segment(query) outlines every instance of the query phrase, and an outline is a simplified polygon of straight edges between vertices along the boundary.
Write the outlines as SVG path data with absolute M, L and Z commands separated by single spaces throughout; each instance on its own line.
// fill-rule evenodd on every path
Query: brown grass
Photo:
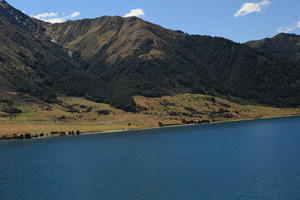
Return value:
M 213 122 L 228 121 L 261 118 L 269 118 L 283 116 L 296 115 L 300 115 L 300 109 L 285 109 L 262 106 L 242 105 L 236 104 L 220 98 L 203 95 L 185 94 L 174 96 L 169 96 L 158 98 L 135 97 L 136 104 L 141 108 L 141 112 L 137 114 L 125 112 L 114 108 L 106 104 L 97 103 L 89 101 L 83 98 L 67 97 L 61 97 L 60 100 L 64 103 L 60 105 L 56 104 L 47 105 L 43 104 L 19 104 L 15 106 L 24 112 L 16 115 L 9 115 L 0 111 L 0 135 L 24 134 L 25 133 L 38 134 L 42 133 L 47 134 L 58 131 L 58 132 L 79 131 L 84 133 L 91 132 L 97 132 L 121 130 L 126 130 L 146 128 L 158 127 L 160 122 L 163 125 L 181 125 L 183 120 L 193 120 L 197 121 L 206 120 Z M 108 115 L 98 115 L 97 110 L 108 110 L 112 113 Z M 78 111 L 74 113 L 69 111 L 70 106 Z M 88 107 L 91 107 L 91 111 L 87 112 Z

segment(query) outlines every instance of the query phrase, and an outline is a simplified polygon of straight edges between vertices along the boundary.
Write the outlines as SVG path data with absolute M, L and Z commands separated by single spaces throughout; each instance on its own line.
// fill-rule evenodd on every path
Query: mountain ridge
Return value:
M 277 56 L 281 56 L 281 57 L 290 59 L 297 62 L 300 62 L 300 36 L 295 34 L 293 34 L 281 33 L 271 38 L 267 38 L 260 40 L 256 40 L 247 42 L 246 45 L 247 45 L 259 51 Z

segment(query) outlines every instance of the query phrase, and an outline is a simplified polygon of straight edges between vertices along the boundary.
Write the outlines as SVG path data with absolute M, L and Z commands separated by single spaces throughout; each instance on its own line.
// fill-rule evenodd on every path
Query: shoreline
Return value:
M 152 130 L 168 128 L 184 127 L 195 126 L 213 125 L 218 124 L 232 123 L 239 122 L 255 121 L 266 120 L 278 119 L 285 118 L 289 118 L 300 117 L 300 115 L 290 115 L 288 116 L 284 116 L 265 118 L 251 118 L 247 119 L 235 120 L 224 121 L 214 122 L 199 124 L 190 124 L 174 125 L 158 127 L 146 128 L 136 129 L 118 130 L 107 131 L 97 132 L 84 132 L 80 135 L 85 135 L 102 134 L 106 134 L 115 133 L 126 132 L 139 131 L 148 130 Z
M 68 134 L 62 135 L 53 135 L 40 137 L 36 137 L 17 139 L 0 139 L 0 143 L 3 142 L 13 141 L 30 140 L 47 139 L 61 137 L 69 137 L 84 136 L 89 135 L 106 134 L 119 133 L 126 132 L 130 132 L 148 130 L 152 130 L 168 128 L 184 127 L 195 126 L 199 126 L 214 125 L 219 124 L 234 123 L 241 122 L 267 120 L 278 119 L 285 118 L 289 118 L 300 117 L 300 113 L 296 115 L 292 115 L 273 117 L 257 118 L 253 118 L 234 120 L 222 121 L 206 123 L 198 124 L 184 124 L 159 126 L 147 128 L 128 129 L 116 130 L 110 130 L 104 131 L 98 132 L 100 131 L 88 132 L 80 132 L 79 134 L 67 135 Z

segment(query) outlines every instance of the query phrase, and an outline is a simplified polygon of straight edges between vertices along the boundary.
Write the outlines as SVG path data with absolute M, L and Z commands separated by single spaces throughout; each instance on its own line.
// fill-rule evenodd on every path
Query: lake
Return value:
M 0 142 L 0 200 L 50 200 L 54 199 L 87 200 L 229 200 L 300 200 L 300 117 L 294 117 L 277 119 L 237 122 L 197 126 L 177 127 L 107 134 L 100 134 L 72 137 L 62 137 L 36 140 Z

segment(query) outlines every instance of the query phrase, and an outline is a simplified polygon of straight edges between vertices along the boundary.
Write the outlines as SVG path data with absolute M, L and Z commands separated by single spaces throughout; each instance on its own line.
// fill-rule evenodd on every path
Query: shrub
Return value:
M 6 108 L 2 109 L 3 112 L 11 114 L 18 114 L 23 112 L 19 109 L 10 107 L 8 108 Z
M 24 139 L 31 139 L 32 137 L 30 133 L 26 133 L 24 137 L 26 138 Z
M 98 115 L 108 115 L 112 112 L 111 111 L 107 110 L 99 110 L 97 111 L 96 111 Z
M 165 107 L 170 106 L 176 106 L 176 104 L 174 103 L 172 103 L 166 100 L 162 100 L 164 101 L 160 102 L 161 105 Z
M 93 109 L 91 106 L 87 108 L 86 112 L 91 112 Z
M 63 120 L 67 119 L 66 116 L 61 116 L 57 119 L 59 120 Z
M 4 99 L 0 99 L 0 103 L 8 104 L 6 105 L 10 107 L 14 104 L 13 103 L 11 100 Z

